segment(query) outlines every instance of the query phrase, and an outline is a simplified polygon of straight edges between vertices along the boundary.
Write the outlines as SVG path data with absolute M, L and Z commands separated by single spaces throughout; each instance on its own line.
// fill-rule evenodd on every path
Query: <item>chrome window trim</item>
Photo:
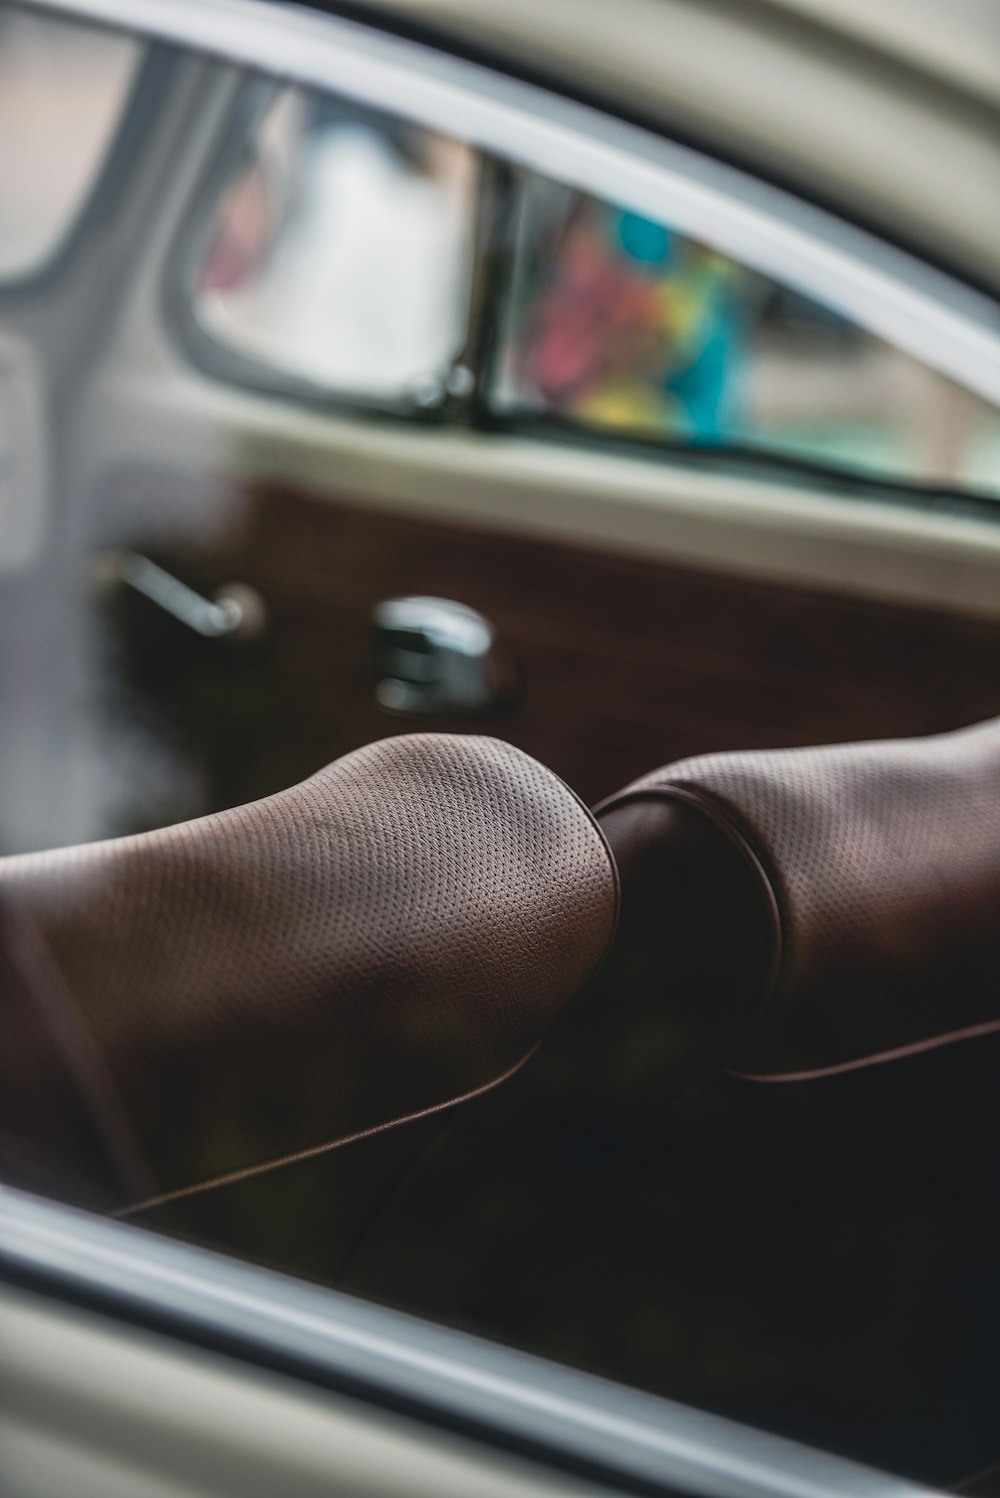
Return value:
M 329 1290 L 317 1287 L 128 1225 L 110 1221 L 0 1186 L 0 1279 L 93 1307 L 204 1346 L 405 1412 L 498 1446 L 529 1453 L 555 1466 L 612 1480 L 626 1491 L 702 1495 L 706 1498 L 917 1498 L 930 1490 L 768 1434 Z
M 965 387 L 1000 406 L 1000 308 L 993 300 L 899 249 L 829 213 L 708 156 L 533 85 L 370 26 L 270 0 L 26 0 L 30 4 L 137 30 L 307 85 L 330 88 L 394 112 L 584 191 L 665 221 L 756 270 L 823 302 Z

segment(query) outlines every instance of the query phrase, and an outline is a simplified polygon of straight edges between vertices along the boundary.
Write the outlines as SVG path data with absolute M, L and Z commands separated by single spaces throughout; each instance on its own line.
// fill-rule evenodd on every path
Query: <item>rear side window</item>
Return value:
M 650 440 L 665 447 L 711 449 L 747 463 L 773 455 L 875 480 L 965 489 L 1000 495 L 1000 413 L 987 402 L 951 382 L 818 299 L 806 297 L 662 223 L 534 177 L 523 194 L 515 254 L 514 290 L 495 402 L 506 415 L 568 420 L 581 430 Z
M 194 272 L 193 298 L 196 321 L 214 343 L 278 376 L 345 395 L 391 401 L 413 398 L 453 362 L 465 337 L 477 162 L 469 146 L 338 97 L 291 88 L 277 91 L 249 139 L 242 161 L 221 187 Z
M 0 4 L 0 282 L 22 279 L 41 269 L 55 254 L 85 207 L 119 123 L 144 49 L 136 39 L 41 13 Z
M 668 218 L 658 221 L 498 159 L 406 120 L 333 95 L 275 85 L 230 139 L 226 164 L 203 198 L 187 266 L 186 315 L 196 330 L 198 353 L 217 375 L 293 395 L 321 395 L 410 411 L 434 404 L 441 390 L 474 399 L 477 415 L 506 430 L 568 428 L 582 442 L 640 441 L 653 459 L 699 449 L 738 471 L 814 470 L 858 487 L 874 484 L 1000 497 L 1000 413 L 988 401 L 962 388 L 839 309 L 836 277 L 809 295 L 694 237 Z M 491 329 L 478 368 L 463 349 L 478 314 Z M 484 210 L 497 172 L 510 182 L 502 216 Z

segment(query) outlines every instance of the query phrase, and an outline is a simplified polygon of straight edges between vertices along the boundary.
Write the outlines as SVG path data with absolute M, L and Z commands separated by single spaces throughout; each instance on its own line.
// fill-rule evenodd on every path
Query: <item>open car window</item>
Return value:
M 120 121 L 145 48 L 136 37 L 96 28 L 65 18 L 5 5 L 0 7 L 0 284 L 29 276 L 53 257 L 78 218 L 96 182 Z
M 279 376 L 310 382 L 318 388 L 385 401 L 417 394 L 456 358 L 464 340 L 476 169 L 475 155 L 467 145 L 339 97 L 292 88 L 279 91 L 263 108 L 232 171 L 224 175 L 196 251 L 191 290 L 197 324 L 219 344 Z

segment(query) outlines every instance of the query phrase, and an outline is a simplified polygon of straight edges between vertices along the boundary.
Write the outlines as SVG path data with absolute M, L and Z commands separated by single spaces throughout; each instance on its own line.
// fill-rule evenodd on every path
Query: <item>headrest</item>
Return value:
M 710 991 L 702 995 L 734 1070 L 771 1079 L 789 1079 L 848 1068 L 1000 1028 L 1000 718 L 973 728 L 930 738 L 781 751 L 719 754 L 679 762 L 646 776 L 605 802 L 598 815 L 621 868 L 624 917 L 618 947 L 643 947 L 645 966 L 655 961 L 663 1003 L 696 972 Z M 681 924 L 670 912 L 677 898 L 689 902 Z
M 0 1167 L 29 1185 L 46 1185 L 106 1208 L 126 1209 L 269 1166 L 439 1108 L 496 1083 L 525 1059 L 555 1015 L 599 963 L 615 929 L 617 892 L 614 864 L 592 816 L 556 776 L 518 750 L 489 738 L 422 735 L 393 738 L 352 753 L 287 792 L 187 824 L 109 842 L 0 860 L 2 1047 L 0 1051 Z

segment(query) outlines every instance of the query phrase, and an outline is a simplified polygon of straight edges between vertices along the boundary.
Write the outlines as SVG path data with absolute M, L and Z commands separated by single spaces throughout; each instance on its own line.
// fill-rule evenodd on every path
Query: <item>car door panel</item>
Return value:
M 437 519 L 272 483 L 255 485 L 246 496 L 239 523 L 221 542 L 156 551 L 167 567 L 206 593 L 236 578 L 257 590 L 267 605 L 270 638 L 260 647 L 185 641 L 187 671 L 174 673 L 174 721 L 192 724 L 190 749 L 211 766 L 214 804 L 227 804 L 267 793 L 353 747 L 390 733 L 416 730 L 490 732 L 509 739 L 555 769 L 586 799 L 597 800 L 651 765 L 698 752 L 937 732 L 1000 711 L 1000 623 L 728 574 L 532 536 Z M 484 614 L 514 657 L 517 682 L 513 701 L 480 715 L 391 713 L 377 704 L 372 645 L 373 610 L 385 599 L 410 593 L 453 599 Z M 144 660 L 141 627 L 128 647 L 134 686 L 164 695 L 163 678 Z M 171 624 L 163 638 L 169 653 L 177 649 L 182 628 Z M 133 624 L 153 609 L 145 601 L 131 605 Z M 241 699 L 250 715 L 238 723 Z

